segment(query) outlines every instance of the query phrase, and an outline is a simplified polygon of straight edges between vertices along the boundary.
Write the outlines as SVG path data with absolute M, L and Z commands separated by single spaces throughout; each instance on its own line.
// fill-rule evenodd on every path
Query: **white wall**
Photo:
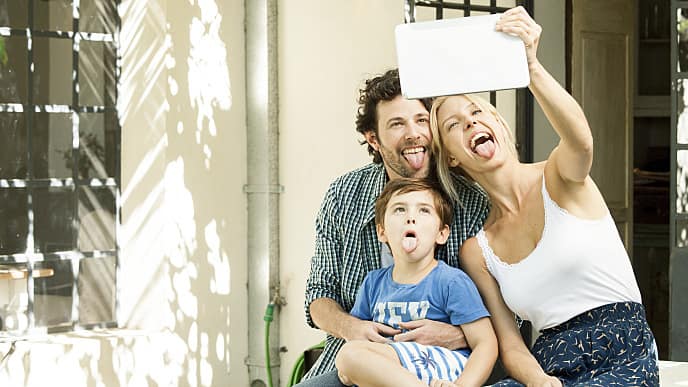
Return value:
M 337 176 L 370 161 L 366 148 L 357 143 L 362 137 L 356 132 L 354 123 L 356 108 L 357 91 L 363 79 L 396 66 L 393 29 L 396 24 L 403 23 L 403 3 L 398 0 L 352 0 L 348 1 L 287 0 L 279 2 L 280 152 L 280 180 L 285 189 L 281 202 L 280 252 L 281 258 L 281 284 L 288 303 L 281 311 L 281 342 L 288 350 L 281 358 L 281 379 L 284 384 L 296 359 L 305 348 L 324 339 L 322 332 L 306 327 L 303 307 L 305 284 L 314 247 L 314 223 L 321 200 L 330 182 Z

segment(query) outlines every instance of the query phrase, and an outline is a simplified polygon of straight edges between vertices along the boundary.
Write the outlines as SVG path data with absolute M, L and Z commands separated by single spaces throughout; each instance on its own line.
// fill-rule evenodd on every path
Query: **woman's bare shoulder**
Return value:
M 482 250 L 480 246 L 476 235 L 464 241 L 462 245 L 460 251 L 460 255 L 462 263 L 462 266 L 466 267 L 467 266 L 474 267 L 478 265 L 484 264 L 484 260 Z

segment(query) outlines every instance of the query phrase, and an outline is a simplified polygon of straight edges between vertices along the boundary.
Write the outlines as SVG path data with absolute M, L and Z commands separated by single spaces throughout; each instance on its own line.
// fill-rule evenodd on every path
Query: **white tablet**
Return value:
M 419 98 L 527 87 L 530 82 L 524 44 L 520 38 L 496 31 L 495 25 L 501 14 L 487 15 L 396 25 L 395 34 L 398 64 L 402 91 L 406 98 Z

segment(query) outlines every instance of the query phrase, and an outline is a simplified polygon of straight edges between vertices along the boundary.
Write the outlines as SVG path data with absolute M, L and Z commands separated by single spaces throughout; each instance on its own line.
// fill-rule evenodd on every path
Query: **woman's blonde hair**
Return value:
M 443 139 L 439 127 L 437 119 L 437 112 L 446 100 L 452 96 L 437 97 L 433 102 L 430 114 L 430 124 L 433 138 L 432 145 L 432 151 L 435 156 L 436 172 L 439 180 L 443 188 L 455 202 L 459 202 L 459 196 L 453 181 L 451 174 L 452 171 L 461 175 L 471 181 L 475 180 L 465 171 L 459 167 L 453 168 L 449 166 L 449 155 L 442 143 Z M 491 113 L 507 132 L 507 141 L 509 141 L 509 148 L 518 159 L 513 132 L 505 120 L 493 105 L 478 95 L 467 94 L 463 96 L 476 105 L 483 111 Z

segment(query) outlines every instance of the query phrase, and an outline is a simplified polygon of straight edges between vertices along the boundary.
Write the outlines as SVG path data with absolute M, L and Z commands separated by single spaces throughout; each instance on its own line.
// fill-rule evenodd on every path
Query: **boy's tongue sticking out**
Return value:
M 415 249 L 417 244 L 417 239 L 414 234 L 410 233 L 403 238 L 402 242 L 402 246 L 405 252 L 409 253 Z

